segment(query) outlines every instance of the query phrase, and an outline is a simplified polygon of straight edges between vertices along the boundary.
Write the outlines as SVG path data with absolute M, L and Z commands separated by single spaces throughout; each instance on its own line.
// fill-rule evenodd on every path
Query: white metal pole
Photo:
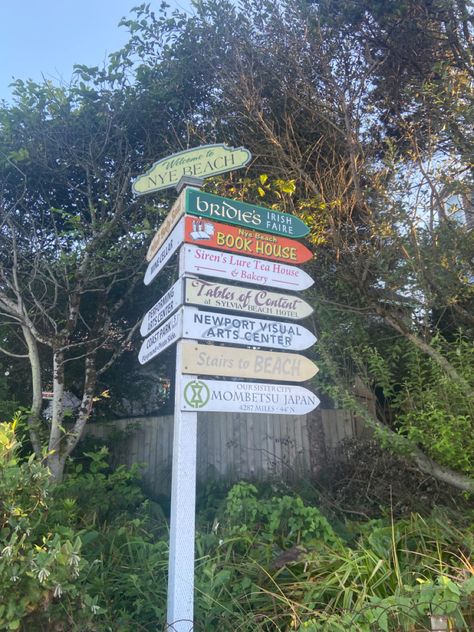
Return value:
M 193 628 L 195 524 L 196 464 L 197 438 L 197 412 L 181 412 L 181 348 L 182 342 L 178 341 L 176 353 L 175 400 L 173 446 L 169 560 L 168 578 L 167 631 L 172 632 L 190 632 Z
M 167 620 L 167 632 L 190 632 L 194 627 L 194 575 L 195 553 L 195 507 L 196 485 L 197 423 L 197 412 L 181 412 L 182 342 L 178 340 L 176 353 L 174 419 L 171 498 L 170 529 L 170 541 L 168 573 Z M 177 187 L 178 193 L 186 186 L 193 186 L 200 188 L 202 180 L 183 177 Z M 183 273 L 183 248 L 179 255 L 179 278 Z

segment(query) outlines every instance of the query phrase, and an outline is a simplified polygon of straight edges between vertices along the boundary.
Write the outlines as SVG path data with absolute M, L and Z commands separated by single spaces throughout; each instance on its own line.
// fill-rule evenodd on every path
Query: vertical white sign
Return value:
M 183 244 L 184 238 L 184 218 L 182 218 L 175 227 L 167 239 L 150 262 L 145 273 L 144 282 L 145 285 L 149 285 L 153 279 L 157 276 L 179 247 Z

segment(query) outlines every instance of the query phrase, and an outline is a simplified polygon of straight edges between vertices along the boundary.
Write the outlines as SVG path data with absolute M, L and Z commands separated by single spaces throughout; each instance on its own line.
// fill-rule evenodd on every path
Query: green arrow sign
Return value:
M 303 221 L 293 215 L 254 205 L 210 194 L 188 187 L 185 192 L 185 212 L 195 215 L 264 232 L 296 238 L 305 236 L 309 233 L 309 229 Z

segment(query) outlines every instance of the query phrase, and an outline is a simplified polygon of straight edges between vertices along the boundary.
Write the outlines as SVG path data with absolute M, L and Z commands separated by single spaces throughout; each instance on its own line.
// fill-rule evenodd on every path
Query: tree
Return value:
M 436 433 L 445 423 L 455 431 L 459 422 L 472 427 L 472 410 L 462 405 L 459 390 L 469 399 L 474 388 L 465 341 L 472 341 L 472 235 L 456 222 L 453 212 L 473 192 L 469 148 L 472 118 L 471 18 L 462 2 L 335 2 L 331 0 L 229 3 L 209 0 L 195 4 L 196 15 L 154 13 L 147 4 L 136 8 L 136 16 L 124 22 L 132 35 L 126 47 L 112 56 L 108 70 L 78 68 L 85 84 L 70 91 L 19 86 L 20 108 L 3 111 L 3 153 L 6 157 L 5 216 L 1 236 L 11 251 L 5 251 L 2 282 L 4 312 L 17 320 L 33 358 L 48 351 L 57 394 L 61 394 L 62 368 L 76 355 L 84 362 L 82 419 L 72 435 L 60 434 L 61 398 L 57 399 L 52 447 L 63 444 L 67 453 L 87 418 L 93 389 L 88 386 L 131 339 L 134 323 L 120 294 L 136 277 L 143 230 L 142 213 L 152 211 L 146 203 L 127 206 L 127 180 L 161 156 L 194 144 L 218 141 L 248 146 L 256 160 L 244 179 L 223 178 L 214 185 L 236 197 L 242 195 L 302 216 L 310 225 L 315 254 L 312 271 L 317 281 L 314 297 L 320 351 L 333 395 L 358 408 L 351 391 L 356 375 L 376 392 L 381 407 L 376 418 L 359 410 L 387 444 L 410 453 L 420 468 L 462 489 L 473 490 L 471 467 L 423 441 L 422 424 Z M 427 413 L 438 400 L 419 398 L 416 407 L 410 404 L 422 390 L 415 367 L 423 367 L 426 390 L 435 394 L 441 383 L 456 396 L 439 398 L 437 415 Z M 32 246 L 48 254 L 47 267 L 39 256 L 27 258 Z M 113 333 L 120 340 L 115 352 L 103 346 Z M 125 333 L 111 324 L 122 316 Z M 121 252 L 110 245 L 119 241 Z
M 186 68 L 187 76 L 199 90 L 201 98 L 187 120 L 197 135 L 209 141 L 214 136 L 248 146 L 255 157 L 253 174 L 268 174 L 268 188 L 228 183 L 234 194 L 255 192 L 257 199 L 303 216 L 313 227 L 316 322 L 328 372 L 349 405 L 357 406 L 350 392 L 356 372 L 377 392 L 383 410 L 375 419 L 363 414 L 391 446 L 411 454 L 420 468 L 462 489 L 473 490 L 473 471 L 439 452 L 408 427 L 427 410 L 404 408 L 402 393 L 415 392 L 402 376 L 404 371 L 415 379 L 412 358 L 421 356 L 427 368 L 426 386 L 433 390 L 441 377 L 468 400 L 473 394 L 472 372 L 456 360 L 456 350 L 466 349 L 458 340 L 472 340 L 472 236 L 453 218 L 453 196 L 468 196 L 472 190 L 470 154 L 467 150 L 472 120 L 471 18 L 461 2 L 436 3 L 300 2 L 255 3 L 245 0 L 238 7 L 211 1 L 197 4 L 195 17 L 177 16 L 165 22 L 142 6 L 139 22 L 135 22 L 128 52 L 136 55 L 136 68 L 161 73 L 172 66 L 176 77 L 191 53 L 194 64 Z M 472 432 L 472 409 L 463 407 L 458 396 L 439 402 L 437 421 L 431 415 L 432 430 L 441 428 L 450 415 L 466 421 Z M 383 371 L 376 377 L 371 369 L 380 353 L 390 368 L 391 379 L 382 386 Z M 277 195 L 270 182 L 280 180 L 295 182 L 294 195 Z M 407 357 L 405 363 L 390 350 L 402 346 Z M 472 366 L 472 357 L 464 354 L 462 358 Z M 324 353 L 326 339 L 332 349 Z M 371 361 L 363 350 L 371 348 Z
M 42 457 L 44 427 L 40 420 L 43 385 L 50 381 L 54 395 L 51 421 L 46 433 L 46 462 L 55 480 L 61 480 L 66 460 L 80 440 L 91 411 L 99 378 L 121 354 L 129 352 L 139 316 L 133 309 L 142 268 L 144 234 L 148 220 L 144 205 L 131 200 L 130 185 L 136 158 L 127 138 L 126 95 L 118 91 L 74 86 L 69 89 L 19 82 L 16 88 L 17 104 L 0 111 L 0 147 L 3 171 L 1 190 L 1 221 L 0 306 L 4 323 L 22 334 L 25 350 L 16 355 L 27 356 L 30 365 L 32 402 L 28 423 L 33 448 L 38 458 Z M 80 405 L 71 427 L 65 423 L 64 392 L 71 384 L 80 395 Z

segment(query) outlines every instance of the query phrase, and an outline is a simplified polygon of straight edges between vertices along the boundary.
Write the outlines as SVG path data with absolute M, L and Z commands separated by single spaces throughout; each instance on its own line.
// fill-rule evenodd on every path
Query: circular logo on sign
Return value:
M 197 380 L 187 383 L 184 392 L 184 397 L 185 401 L 190 407 L 195 408 L 202 408 L 209 401 L 210 395 L 210 391 L 208 387 L 204 382 Z

